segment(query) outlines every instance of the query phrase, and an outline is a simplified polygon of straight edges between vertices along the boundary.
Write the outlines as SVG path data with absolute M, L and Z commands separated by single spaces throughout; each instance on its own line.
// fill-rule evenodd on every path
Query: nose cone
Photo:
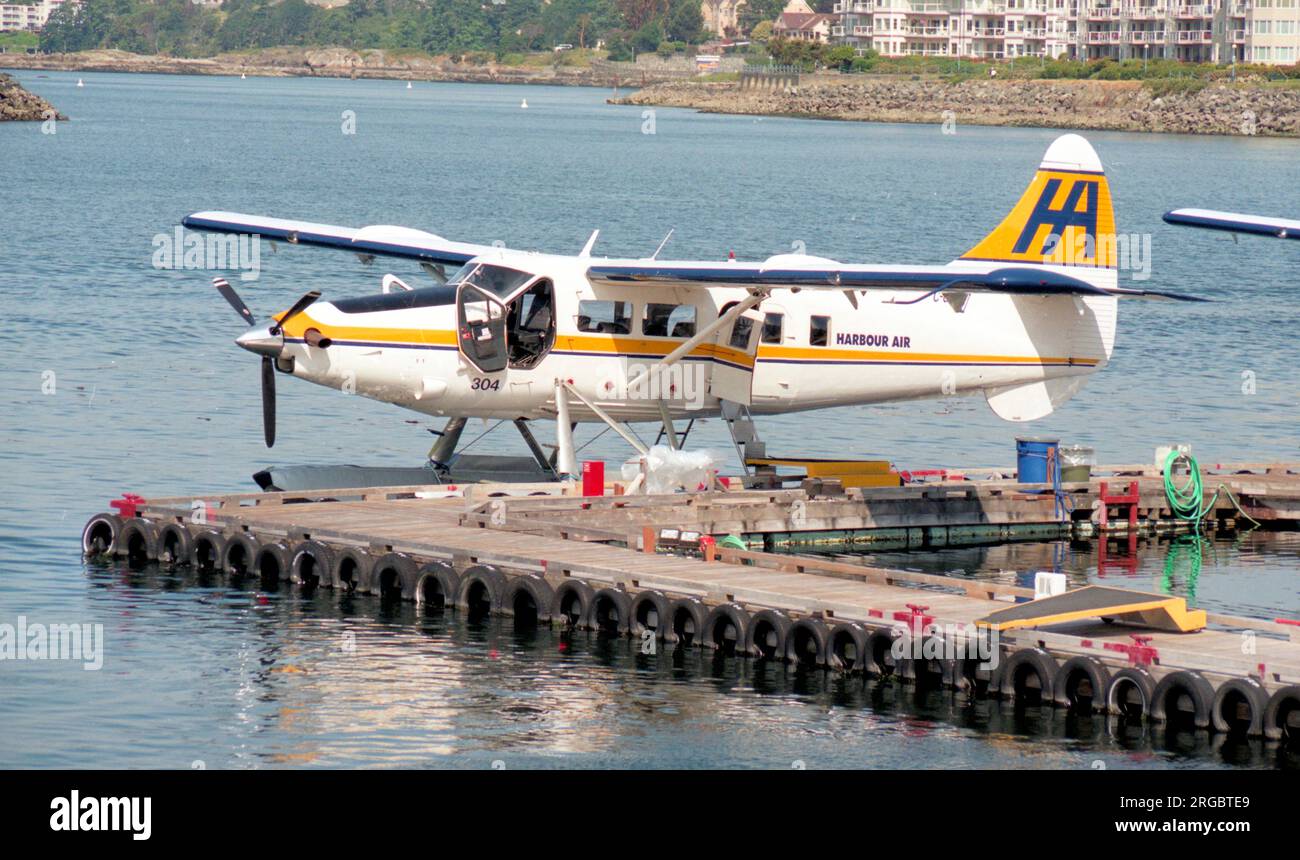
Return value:
M 270 324 L 251 328 L 235 340 L 236 344 L 249 351 L 263 356 L 278 357 L 283 349 L 284 340 L 281 332 L 272 333 Z

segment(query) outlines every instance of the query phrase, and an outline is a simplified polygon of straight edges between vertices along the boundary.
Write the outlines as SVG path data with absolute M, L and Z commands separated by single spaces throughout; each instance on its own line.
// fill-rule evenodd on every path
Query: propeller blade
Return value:
M 255 319 L 251 311 L 225 279 L 217 276 L 212 282 L 215 288 L 244 320 L 250 326 L 254 324 Z
M 262 400 L 265 445 L 269 448 L 274 447 L 276 426 L 276 405 L 274 360 L 268 356 L 263 356 L 261 366 Z
M 310 291 L 302 296 L 280 319 L 272 328 L 272 334 L 278 334 L 291 318 L 299 314 L 321 297 L 320 291 Z

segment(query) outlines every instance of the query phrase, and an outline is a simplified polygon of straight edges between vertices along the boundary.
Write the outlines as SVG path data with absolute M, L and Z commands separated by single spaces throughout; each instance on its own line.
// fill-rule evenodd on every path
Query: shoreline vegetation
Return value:
M 61 114 L 46 100 L 24 89 L 11 76 L 0 72 L 0 121 L 43 121 L 51 119 L 65 120 L 68 118 Z
M 610 62 L 589 51 L 567 51 L 558 58 L 551 54 L 511 57 L 501 61 L 488 54 L 430 55 L 418 52 L 371 49 L 280 47 L 229 52 L 209 57 L 180 57 L 136 54 L 116 49 L 97 49 L 67 53 L 0 53 L 0 67 L 9 69 L 273 77 L 317 77 L 386 79 L 440 82 L 521 83 L 610 87 L 643 86 L 680 77 L 680 73 L 641 68 L 632 63 Z

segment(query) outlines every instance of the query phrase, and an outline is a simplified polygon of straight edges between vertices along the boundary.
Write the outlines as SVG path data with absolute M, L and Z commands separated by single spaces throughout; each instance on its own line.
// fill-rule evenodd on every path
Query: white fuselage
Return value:
M 771 413 L 966 394 L 1088 374 L 1106 364 L 1114 344 L 1116 298 L 975 293 L 917 299 L 917 291 L 854 291 L 852 300 L 842 291 L 775 288 L 748 317 L 768 323 L 746 343 L 727 326 L 646 385 L 629 392 L 625 383 L 685 342 L 690 329 L 665 332 L 646 322 L 649 305 L 694 307 L 694 331 L 702 330 L 732 303 L 749 295 L 747 288 L 591 283 L 585 275 L 591 259 L 503 251 L 499 262 L 549 279 L 553 301 L 552 337 L 531 364 L 486 373 L 477 368 L 458 345 L 466 335 L 449 287 L 390 294 L 380 301 L 416 306 L 368 309 L 359 300 L 316 303 L 286 326 L 287 343 L 279 366 L 308 381 L 395 404 L 429 415 L 498 418 L 555 418 L 556 379 L 569 380 L 577 392 L 620 420 L 659 420 L 661 399 L 673 417 L 700 417 L 719 413 L 719 396 L 743 402 L 742 387 L 755 413 Z M 593 412 L 575 400 L 569 409 L 573 420 L 596 420 Z M 328 347 L 308 346 L 303 333 L 312 328 L 329 339 Z M 593 309 L 616 312 L 593 323 Z

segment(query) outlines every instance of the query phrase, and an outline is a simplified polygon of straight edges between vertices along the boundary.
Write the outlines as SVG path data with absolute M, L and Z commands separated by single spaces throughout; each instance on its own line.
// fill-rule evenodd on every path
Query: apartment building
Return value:
M 871 48 L 886 56 L 910 55 L 1008 59 L 1024 56 L 1083 59 L 1172 59 L 1193 62 L 1293 64 L 1300 60 L 1300 0 L 1219 0 L 1209 3 L 1186 3 L 1179 0 L 842 0 L 833 7 L 837 18 L 831 38 L 864 50 Z
M 0 4 L 0 32 L 15 31 L 23 31 L 38 32 L 43 28 L 50 15 L 65 2 L 77 2 L 77 0 L 42 0 L 38 3 L 29 5 L 11 4 Z

